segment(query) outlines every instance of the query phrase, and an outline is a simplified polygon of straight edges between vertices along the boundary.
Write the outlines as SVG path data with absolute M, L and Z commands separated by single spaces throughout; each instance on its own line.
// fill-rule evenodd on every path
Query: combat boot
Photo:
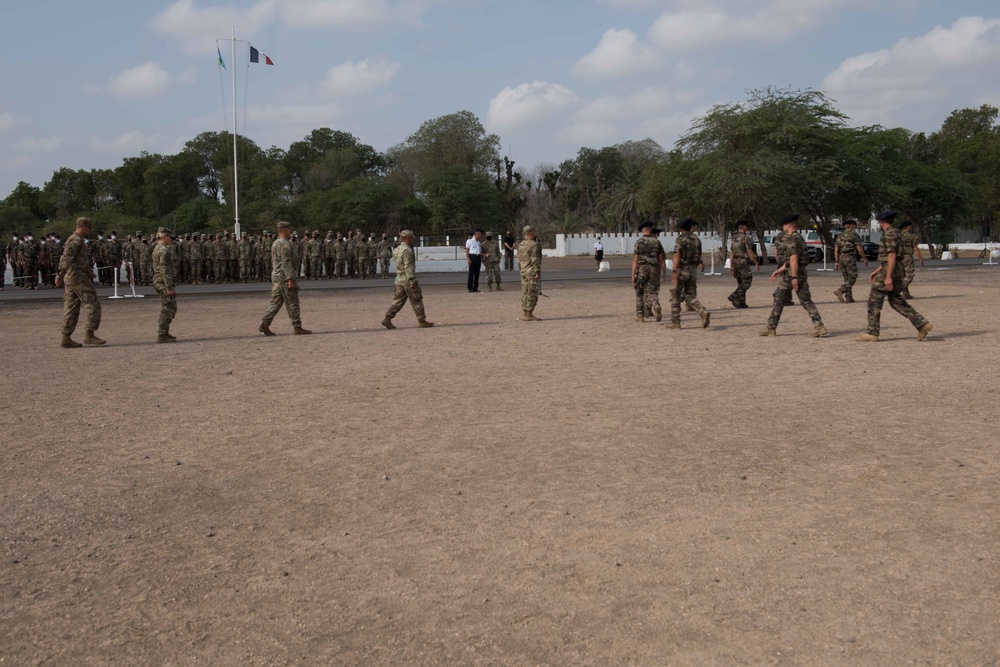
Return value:
M 817 324 L 814 328 L 808 335 L 811 337 L 824 337 L 828 336 L 828 332 L 823 324 Z
M 927 322 L 918 329 L 916 340 L 921 341 L 929 334 L 933 327 L 932 327 L 931 323 Z
M 852 297 L 854 296 L 849 294 L 845 296 L 845 302 L 848 303 L 854 303 L 857 301 Z
M 734 295 L 730 295 L 726 298 L 732 303 L 733 307 L 738 309 L 741 307 L 739 302 Z
M 653 313 L 657 322 L 660 322 L 662 319 L 662 309 L 661 305 L 657 304 L 653 306 Z
M 866 333 L 856 337 L 856 342 L 878 342 L 879 338 L 878 336 Z
M 667 329 L 674 329 L 678 330 L 681 329 L 681 324 L 678 322 L 670 322 L 665 325 Z
M 641 314 L 636 314 L 635 319 L 636 323 L 643 323 L 644 321 L 644 316 Z
M 384 327 L 391 330 L 396 328 L 392 322 L 392 318 L 386 317 L 380 322 Z
M 157 343 L 171 343 L 176 342 L 176 338 L 168 334 L 159 334 L 157 338 Z
M 496 287 L 496 291 L 501 292 L 499 291 L 504 291 L 499 284 Z
M 434 326 L 434 323 L 426 320 L 422 320 L 418 321 L 418 327 L 423 328 L 429 328 Z
M 838 289 L 833 292 L 834 294 L 841 303 L 846 303 L 846 298 L 842 290 L 838 288 Z
M 105 344 L 107 342 L 103 339 L 99 338 L 91 331 L 87 331 L 84 338 L 83 343 L 87 345 L 100 346 Z
M 171 340 L 172 341 L 176 341 L 177 339 L 167 331 L 159 335 L 167 338 Z
M 312 330 L 305 329 L 300 326 L 295 326 L 297 327 L 293 327 L 293 333 L 296 335 L 307 335 L 312 333 Z
M 269 329 L 269 323 L 265 322 L 262 322 L 258 330 L 266 336 L 275 336 L 276 334 Z
M 62 334 L 61 347 L 70 349 L 75 348 L 79 348 L 83 345 L 71 339 L 71 334 Z
M 538 318 L 533 315 L 533 311 L 524 310 L 522 320 L 525 321 L 540 321 L 540 318 Z
M 707 328 L 710 323 L 710 313 L 707 309 L 700 312 L 700 317 L 702 321 L 702 327 Z
M 759 331 L 759 335 L 763 337 L 772 337 L 776 336 L 776 329 L 768 327 L 769 328 Z
M 912 295 L 909 293 L 908 289 L 902 292 L 901 295 L 903 298 L 908 300 L 913 299 Z

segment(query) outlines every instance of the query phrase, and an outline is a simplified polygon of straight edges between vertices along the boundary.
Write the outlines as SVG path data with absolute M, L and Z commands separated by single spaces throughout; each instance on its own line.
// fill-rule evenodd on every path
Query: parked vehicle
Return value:
M 869 260 L 877 260 L 879 255 L 879 244 L 868 241 L 862 241 L 861 245 L 864 251 L 864 257 Z
M 818 231 L 812 230 L 802 230 L 801 234 L 805 240 L 810 262 L 823 262 L 824 245 L 822 239 Z M 766 234 L 763 236 L 765 257 L 762 257 L 761 263 L 769 262 L 774 264 L 776 261 L 773 242 L 775 234 Z

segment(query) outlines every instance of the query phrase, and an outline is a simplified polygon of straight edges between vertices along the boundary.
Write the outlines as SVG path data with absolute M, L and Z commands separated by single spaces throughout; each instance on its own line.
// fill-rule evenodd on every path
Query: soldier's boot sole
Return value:
M 83 342 L 85 345 L 100 346 L 106 344 L 106 340 L 99 338 L 92 332 L 87 332 L 84 338 Z
M 429 328 L 434 326 L 434 324 L 435 323 L 424 320 L 420 321 L 418 321 L 418 327 L 423 328 Z
M 838 289 L 833 292 L 833 293 L 841 303 L 846 303 L 846 298 L 842 290 Z
M 918 329 L 916 340 L 921 341 L 931 332 L 933 328 L 931 323 L 927 322 Z
M 82 347 L 82 344 L 72 340 L 71 335 L 67 334 L 63 334 L 60 346 L 69 349 L 78 348 Z
M 776 336 L 776 330 L 772 328 L 767 328 L 767 329 L 759 331 L 759 336 L 766 337 L 772 337 Z
M 176 342 L 176 338 L 169 335 L 164 335 L 162 334 L 157 336 L 157 343 L 171 343 Z
M 269 325 L 267 323 L 263 323 L 259 326 L 258 330 L 266 336 L 275 336 L 275 333 L 269 329 Z
M 392 322 L 391 318 L 387 317 L 381 321 L 382 326 L 386 328 L 391 330 L 396 328 Z
M 707 328 L 710 323 L 710 317 L 711 315 L 709 311 L 705 310 L 700 313 L 700 315 L 702 322 L 702 327 Z
M 660 322 L 662 319 L 662 307 L 659 305 L 655 305 L 653 308 L 653 313 L 657 322 Z
M 879 337 L 875 335 L 869 334 L 863 334 L 854 339 L 858 342 L 879 342 Z
M 296 335 L 305 335 L 312 334 L 312 331 L 301 327 L 294 327 L 292 332 Z
M 824 337 L 828 336 L 828 332 L 824 325 L 820 324 L 815 327 L 808 335 L 814 338 L 820 337 Z

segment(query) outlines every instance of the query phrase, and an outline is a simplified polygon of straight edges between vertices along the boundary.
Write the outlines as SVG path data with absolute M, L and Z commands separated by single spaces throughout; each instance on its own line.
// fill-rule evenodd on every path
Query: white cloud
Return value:
M 692 99 L 692 94 L 683 91 L 671 92 L 664 86 L 653 86 L 646 87 L 625 97 L 611 96 L 600 97 L 584 106 L 576 115 L 576 120 L 584 122 L 614 122 L 651 117 L 676 105 L 689 103 Z
M 333 102 L 332 104 L 285 104 L 254 106 L 249 107 L 247 111 L 247 123 L 254 127 L 259 127 L 269 124 L 279 124 L 302 128 L 312 129 L 323 126 L 332 126 L 341 113 L 341 106 Z
M 390 82 L 400 69 L 400 63 L 373 59 L 366 59 L 358 62 L 348 61 L 331 67 L 321 87 L 324 92 L 329 95 L 356 95 L 369 92 Z
M 19 117 L 11 112 L 4 112 L 0 114 L 0 132 L 6 131 L 12 129 L 17 126 L 23 124 L 27 124 L 31 122 L 31 118 Z
M 53 135 L 48 137 L 36 139 L 24 139 L 16 142 L 12 145 L 18 152 L 31 154 L 48 153 L 54 152 L 64 141 L 61 137 Z
M 553 114 L 576 104 L 580 100 L 573 91 L 563 85 L 538 81 L 524 83 L 512 88 L 507 87 L 500 91 L 490 102 L 487 113 L 487 122 L 491 127 L 501 130 L 512 130 L 544 120 Z
M 618 128 L 614 123 L 582 121 L 571 124 L 559 132 L 559 137 L 564 143 L 583 146 L 603 145 L 618 135 Z
M 917 110 L 938 117 L 939 122 L 951 109 L 985 103 L 990 92 L 982 84 L 995 76 L 996 63 L 1000 60 L 1000 18 L 962 17 L 948 27 L 938 27 L 919 37 L 902 39 L 889 48 L 860 54 L 847 59 L 823 79 L 822 88 L 838 101 L 840 108 L 858 122 L 896 124 L 902 119 L 915 119 Z
M 574 64 L 572 70 L 575 75 L 586 78 L 599 79 L 614 77 L 654 69 L 660 65 L 660 58 L 656 49 L 643 41 L 632 31 L 627 29 L 618 30 L 613 28 L 605 32 L 596 48 L 582 57 Z
M 156 61 L 151 61 L 126 69 L 112 76 L 106 84 L 102 85 L 91 84 L 84 86 L 84 91 L 93 94 L 107 93 L 115 97 L 132 98 L 143 98 L 161 95 L 169 91 L 178 85 L 191 85 L 196 79 L 196 71 L 194 67 L 189 67 L 177 76 L 172 75 Z

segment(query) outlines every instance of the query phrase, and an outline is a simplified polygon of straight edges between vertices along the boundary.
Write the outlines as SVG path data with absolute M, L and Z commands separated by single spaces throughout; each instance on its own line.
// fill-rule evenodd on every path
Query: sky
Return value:
M 652 138 L 668 149 L 713 105 L 744 101 L 747 91 L 772 86 L 822 90 L 855 125 L 875 124 L 931 132 L 955 109 L 1000 103 L 1000 4 L 994 0 L 233 0 L 35 0 L 21 3 L 4 2 L 0 38 L 0 199 L 22 180 L 41 188 L 57 168 L 112 168 L 143 151 L 173 154 L 200 132 L 232 129 L 232 71 L 237 75 L 239 131 L 263 147 L 287 147 L 320 126 L 344 130 L 382 151 L 403 141 L 428 119 L 468 109 L 501 138 L 503 152 L 527 169 L 571 159 L 579 149 Z M 274 66 L 248 63 L 246 42 L 239 42 L 234 63 L 230 38 L 235 33 L 272 59 Z M 217 44 L 229 70 L 218 67 Z

